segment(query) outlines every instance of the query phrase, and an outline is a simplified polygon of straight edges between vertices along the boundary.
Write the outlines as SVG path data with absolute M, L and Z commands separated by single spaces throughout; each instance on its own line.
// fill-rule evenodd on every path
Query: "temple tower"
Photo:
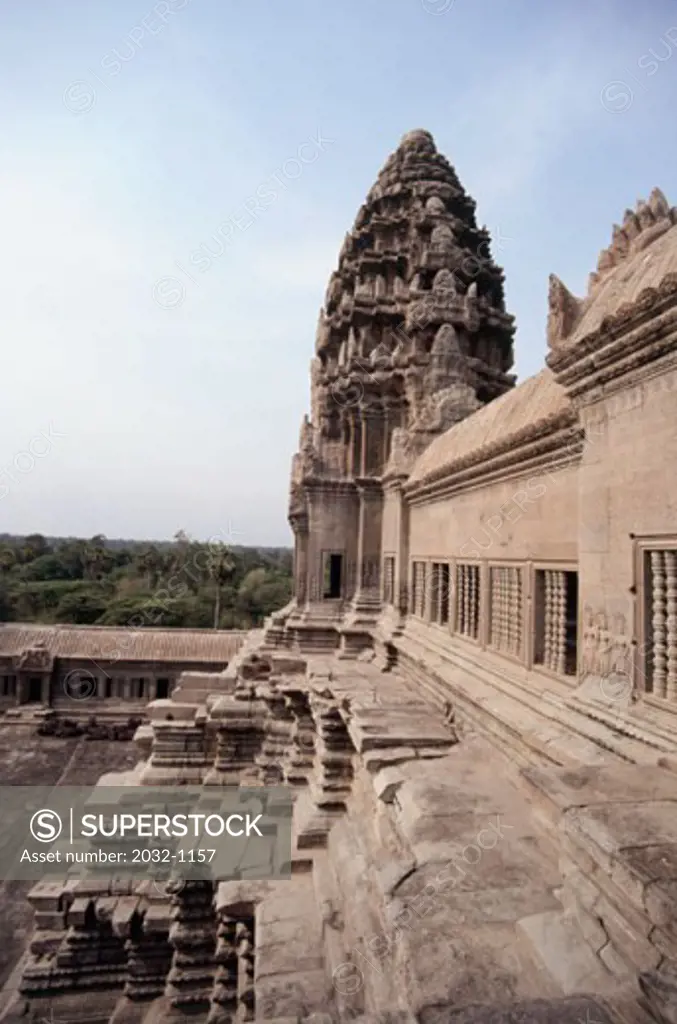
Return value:
M 289 518 L 295 537 L 295 610 L 289 624 L 304 625 L 331 647 L 342 632 L 357 631 L 377 616 L 380 606 L 382 476 L 391 454 L 395 431 L 398 451 L 416 455 L 438 434 L 513 386 L 513 319 L 505 310 L 502 270 L 492 261 L 488 231 L 476 226 L 475 205 L 427 131 L 409 131 L 383 167 L 341 248 L 337 270 L 331 275 L 317 329 L 315 356 L 311 365 L 311 417 L 303 420 L 298 453 L 293 458 Z

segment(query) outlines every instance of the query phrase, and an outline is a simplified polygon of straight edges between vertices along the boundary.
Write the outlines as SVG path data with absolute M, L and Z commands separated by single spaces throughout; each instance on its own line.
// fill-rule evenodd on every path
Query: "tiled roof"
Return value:
M 475 455 L 479 458 L 491 454 L 491 449 L 507 442 L 509 438 L 567 411 L 571 407 L 564 388 L 557 383 L 551 370 L 545 368 L 451 428 L 432 442 L 416 461 L 409 478 L 410 483 L 421 481 L 432 474 L 437 474 L 444 470 L 452 471 L 456 465 L 467 465 Z
M 226 664 L 237 652 L 247 635 L 246 631 L 225 631 L 178 629 L 162 629 L 61 625 L 49 626 L 18 623 L 0 624 L 0 656 L 16 656 L 26 649 L 43 644 L 53 657 L 78 659 L 221 663 Z

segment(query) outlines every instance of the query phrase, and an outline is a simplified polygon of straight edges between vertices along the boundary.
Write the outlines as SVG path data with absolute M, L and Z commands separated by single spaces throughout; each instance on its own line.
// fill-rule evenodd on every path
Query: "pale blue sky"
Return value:
M 671 0 L 334 0 L 116 0 L 40 0 L 21 4 L 0 0 L 0 328 L 4 347 L 0 415 L 0 531 L 163 538 L 182 528 L 201 538 L 220 535 L 240 544 L 289 544 L 286 511 L 289 464 L 308 399 L 308 369 L 319 306 L 344 235 L 383 162 L 407 129 L 428 128 L 478 204 L 478 216 L 498 239 L 496 258 L 506 269 L 508 307 L 517 316 L 516 369 L 521 379 L 543 363 L 548 272 L 554 271 L 579 293 L 625 207 L 658 185 L 677 203 L 677 135 L 675 131 L 677 2 Z M 229 242 L 211 264 L 197 252 L 225 223 Z M 258 191 L 264 197 L 249 215 L 244 203 Z

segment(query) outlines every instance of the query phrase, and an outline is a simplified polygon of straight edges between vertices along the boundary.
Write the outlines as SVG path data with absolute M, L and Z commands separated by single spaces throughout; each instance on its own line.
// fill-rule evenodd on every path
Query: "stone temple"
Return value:
M 412 131 L 389 157 L 347 235 L 321 311 L 311 372 L 311 405 L 293 461 L 289 517 L 295 538 L 295 598 L 260 630 L 249 634 L 223 673 L 186 675 L 168 698 L 152 701 L 137 738 L 145 760 L 119 781 L 131 786 L 173 782 L 210 786 L 283 782 L 295 792 L 291 877 L 284 881 L 191 881 L 162 893 L 142 884 L 37 883 L 30 894 L 36 926 L 8 1015 L 10 1020 L 268 1022 L 411 1024 L 553 1022 L 677 1024 L 677 493 L 670 467 L 677 465 L 677 212 L 658 189 L 624 213 L 581 298 L 550 276 L 546 368 L 517 386 L 512 375 L 514 323 L 504 304 L 503 278 L 470 198 L 427 131 Z

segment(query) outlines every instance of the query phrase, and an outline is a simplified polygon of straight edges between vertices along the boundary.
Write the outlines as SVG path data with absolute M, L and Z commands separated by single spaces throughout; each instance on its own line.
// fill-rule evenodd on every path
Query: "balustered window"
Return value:
M 431 568 L 431 596 L 430 617 L 431 621 L 440 625 L 448 624 L 449 618 L 450 574 L 449 563 L 443 563 L 433 562 Z
M 473 639 L 478 639 L 479 634 L 480 602 L 480 567 L 477 565 L 457 563 L 456 568 L 456 595 L 455 624 L 456 632 Z
M 644 551 L 644 615 L 645 625 L 644 666 L 646 690 L 659 698 L 677 702 L 677 549 Z
M 385 604 L 390 605 L 394 604 L 395 588 L 395 556 L 385 556 L 383 563 L 383 600 Z
M 503 653 L 518 657 L 522 655 L 523 589 L 522 570 L 518 567 L 490 567 L 490 612 L 489 643 L 491 647 Z
M 414 561 L 412 567 L 411 613 L 420 617 L 424 617 L 425 613 L 426 597 L 426 577 L 427 563 L 420 561 Z
M 578 577 L 576 572 L 556 569 L 543 569 L 535 572 L 535 618 L 534 641 L 534 663 L 562 676 L 575 676 L 577 671 L 577 629 Z

